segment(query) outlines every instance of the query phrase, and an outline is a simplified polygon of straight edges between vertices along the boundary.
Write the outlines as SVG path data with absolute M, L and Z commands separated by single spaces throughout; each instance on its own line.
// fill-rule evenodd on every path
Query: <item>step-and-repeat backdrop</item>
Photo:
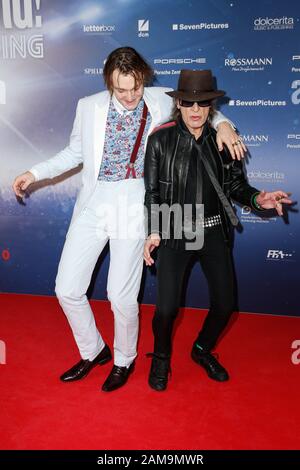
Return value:
M 67 144 L 78 99 L 104 89 L 102 74 L 105 57 L 116 47 L 130 45 L 142 53 L 155 71 L 155 85 L 176 87 L 180 68 L 212 69 L 219 87 L 227 91 L 228 101 L 221 105 L 222 112 L 234 121 L 249 149 L 247 169 L 250 182 L 256 187 L 267 190 L 282 188 L 293 193 L 293 199 L 299 200 L 300 146 L 300 3 L 293 0 L 214 1 L 144 0 L 0 0 L 0 263 L 0 291 L 54 295 L 54 282 L 59 259 L 80 181 L 80 174 L 64 176 L 50 184 L 42 185 L 20 204 L 10 188 L 14 177 L 37 163 L 54 155 Z M 237 208 L 244 230 L 236 235 L 234 254 L 239 290 L 240 311 L 289 315 L 299 315 L 299 262 L 297 256 L 299 245 L 299 214 L 296 205 L 282 217 L 258 217 L 247 207 Z M 191 273 L 184 303 L 189 306 L 208 307 L 208 293 L 200 267 L 196 264 Z M 105 299 L 109 253 L 101 261 L 93 287 L 93 298 Z M 155 303 L 155 273 L 145 272 L 140 299 L 145 303 Z

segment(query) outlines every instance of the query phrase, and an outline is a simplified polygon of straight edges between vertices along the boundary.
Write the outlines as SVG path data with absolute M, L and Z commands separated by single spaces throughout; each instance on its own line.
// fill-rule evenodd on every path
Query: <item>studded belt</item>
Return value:
M 218 213 L 218 215 L 203 218 L 199 218 L 197 222 L 195 224 L 194 220 L 192 224 L 191 224 L 190 220 L 186 218 L 185 217 L 184 229 L 184 233 L 193 231 L 192 232 L 194 233 L 200 230 L 200 232 L 204 228 L 208 228 L 216 226 L 221 225 L 222 221 L 221 222 L 221 217 Z
M 204 218 L 204 222 L 203 227 L 206 228 L 215 226 L 220 225 L 221 225 L 221 217 L 219 214 L 214 216 Z

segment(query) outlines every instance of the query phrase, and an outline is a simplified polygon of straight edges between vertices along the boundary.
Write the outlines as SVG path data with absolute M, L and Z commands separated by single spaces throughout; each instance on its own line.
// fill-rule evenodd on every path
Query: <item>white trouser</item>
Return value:
M 143 266 L 144 224 L 144 184 L 143 179 L 129 179 L 116 182 L 106 182 L 98 181 L 94 192 L 87 205 L 73 223 L 68 231 L 59 266 L 56 281 L 56 294 L 71 327 L 82 358 L 93 360 L 104 347 L 104 342 L 96 326 L 94 316 L 86 295 L 94 268 L 100 254 L 108 241 L 110 246 L 110 261 L 108 277 L 107 291 L 114 317 L 115 332 L 114 341 L 114 363 L 119 366 L 129 366 L 136 356 L 136 348 L 138 333 L 138 308 L 137 297 L 139 292 Z

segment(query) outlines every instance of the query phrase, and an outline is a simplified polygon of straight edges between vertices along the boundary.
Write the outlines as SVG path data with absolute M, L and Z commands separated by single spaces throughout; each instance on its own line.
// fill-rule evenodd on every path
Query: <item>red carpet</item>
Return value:
M 0 339 L 6 343 L 6 365 L 0 365 L 1 410 L 0 415 L 0 449 L 262 449 L 300 449 L 300 366 L 291 362 L 291 343 L 300 337 L 300 318 L 292 318 L 244 314 L 240 315 L 218 347 L 221 361 L 229 371 L 232 379 L 226 383 L 217 383 L 208 378 L 203 370 L 189 359 L 191 346 L 203 319 L 203 311 L 187 309 L 180 317 L 175 336 L 172 366 L 173 374 L 167 391 L 160 393 L 151 390 L 146 382 L 150 361 L 144 354 L 152 349 L 151 322 L 153 307 L 143 306 L 141 314 L 141 332 L 136 370 L 125 387 L 110 394 L 100 392 L 100 387 L 110 370 L 112 363 L 94 369 L 88 377 L 81 382 L 64 384 L 58 380 L 59 375 L 80 359 L 65 318 L 55 298 L 5 294 L 0 294 Z M 107 302 L 94 301 L 93 306 L 99 326 L 105 339 L 112 346 L 113 323 Z

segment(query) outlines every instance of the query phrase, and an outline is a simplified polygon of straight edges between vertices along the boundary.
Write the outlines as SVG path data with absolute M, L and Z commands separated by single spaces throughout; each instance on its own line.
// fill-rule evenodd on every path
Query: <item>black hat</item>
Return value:
M 166 94 L 172 97 L 189 101 L 207 101 L 212 100 L 225 95 L 224 91 L 215 89 L 214 84 L 213 78 L 211 70 L 181 70 L 178 82 L 178 89 L 174 91 L 170 92 L 166 92 Z

